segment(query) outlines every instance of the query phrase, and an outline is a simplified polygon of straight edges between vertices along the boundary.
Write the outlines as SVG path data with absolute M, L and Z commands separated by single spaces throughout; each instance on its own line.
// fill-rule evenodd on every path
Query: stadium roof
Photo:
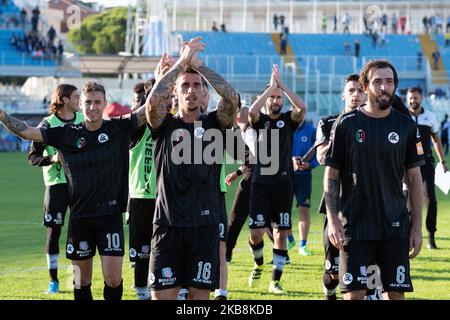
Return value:
M 108 55 L 82 55 L 80 58 L 80 71 L 84 74 L 112 74 L 135 73 L 147 73 L 154 71 L 158 63 L 160 57 L 150 57 L 146 56 L 142 57 L 132 56 Z

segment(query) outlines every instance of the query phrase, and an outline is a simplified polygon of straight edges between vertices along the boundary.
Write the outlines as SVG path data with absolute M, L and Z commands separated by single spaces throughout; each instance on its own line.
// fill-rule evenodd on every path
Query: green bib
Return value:
M 153 140 L 149 128 L 147 127 L 143 136 L 137 145 L 130 150 L 130 155 L 129 162 L 130 166 L 129 171 L 129 190 L 130 198 L 151 199 L 156 199 L 156 175 L 154 163 L 154 149 Z
M 64 171 L 60 163 L 56 163 L 49 166 L 43 166 L 43 176 L 45 185 L 48 186 L 65 183 L 67 183 Z M 44 119 L 49 123 L 50 128 L 54 127 L 63 126 L 67 124 L 59 119 L 56 115 L 52 114 Z M 46 156 L 52 156 L 58 152 L 54 147 L 50 146 L 46 146 L 43 155 Z M 82 123 L 84 119 L 82 113 L 77 112 L 75 115 L 75 119 L 73 124 L 77 124 Z
M 225 169 L 225 165 L 223 164 L 221 168 L 220 177 L 220 186 L 221 192 L 225 193 L 227 192 L 227 188 L 225 180 L 226 178 Z

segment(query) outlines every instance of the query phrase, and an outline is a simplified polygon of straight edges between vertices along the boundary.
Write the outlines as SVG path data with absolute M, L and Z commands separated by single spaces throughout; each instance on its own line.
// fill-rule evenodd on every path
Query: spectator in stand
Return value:
M 388 21 L 386 13 L 384 13 L 381 18 L 382 30 L 383 32 L 387 32 L 387 21 Z
M 23 7 L 20 12 L 20 24 L 22 29 L 25 29 L 26 26 L 27 14 L 26 10 Z
M 220 27 L 221 27 L 221 31 L 223 32 L 227 32 L 225 23 L 222 23 Z
M 443 31 L 443 19 L 438 13 L 438 16 L 437 14 L 435 18 L 436 28 L 436 32 L 438 33 L 442 33 Z
M 429 33 L 429 24 L 427 16 L 424 16 L 422 20 L 422 21 L 424 28 L 424 33 Z
M 215 20 L 212 25 L 212 29 L 211 27 L 212 31 L 217 32 L 218 32 L 218 29 Z
M 327 32 L 327 25 L 328 17 L 324 14 L 323 13 L 321 20 L 322 24 L 321 25 L 322 32 L 325 33 Z
M 439 65 L 440 53 L 437 47 L 433 53 L 432 52 L 432 56 L 434 63 L 434 68 L 435 70 L 439 70 Z
M 401 32 L 403 35 L 405 32 L 407 17 L 405 15 L 401 15 L 399 19 Z
M 422 65 L 423 55 L 421 51 L 418 51 L 417 54 L 417 69 L 420 70 L 422 69 Z
M 283 30 L 285 21 L 285 17 L 282 13 L 279 17 L 279 21 L 281 29 Z
M 391 24 L 392 26 L 392 32 L 393 34 L 397 34 L 398 23 L 398 19 L 395 13 L 393 13 Z
M 335 13 L 333 16 L 333 32 L 336 33 L 337 31 L 337 16 Z
M 62 40 L 59 40 L 59 42 L 57 50 L 58 63 L 61 65 L 63 60 L 64 46 L 63 48 Z
M 278 18 L 277 14 L 274 14 L 273 16 L 273 20 L 274 30 L 277 31 L 278 23 Z
M 37 5 L 32 11 L 32 20 L 31 18 L 32 26 L 32 30 L 33 32 L 37 32 L 39 20 L 40 15 L 40 11 Z
M 350 17 L 348 13 L 345 13 L 342 19 L 343 28 L 343 32 L 344 34 L 347 33 L 349 34 L 350 33 L 349 29 Z
M 287 52 L 287 44 L 288 40 L 287 35 L 285 32 L 281 32 L 280 35 L 280 55 L 285 55 Z
M 48 41 L 48 45 L 49 47 L 53 46 L 54 40 L 56 36 L 56 32 L 54 28 L 52 27 L 54 26 L 50 26 L 50 27 L 47 33 Z
M 351 55 L 351 48 L 349 43 L 347 42 L 345 42 L 344 45 L 344 54 L 347 55 Z
M 360 50 L 360 44 L 358 39 L 356 39 L 354 43 L 354 54 L 356 58 L 359 58 Z
M 378 40 L 378 33 L 375 29 L 372 33 L 371 38 L 372 36 L 372 44 L 374 48 L 376 47 Z

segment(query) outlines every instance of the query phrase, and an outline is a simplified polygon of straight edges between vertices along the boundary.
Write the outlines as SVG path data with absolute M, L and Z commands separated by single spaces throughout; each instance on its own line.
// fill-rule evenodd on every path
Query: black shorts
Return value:
M 127 211 L 129 215 L 128 223 L 129 225 L 129 255 L 130 261 L 135 262 L 150 258 L 150 250 L 153 227 L 153 219 L 155 208 L 155 199 L 149 199 L 129 198 Z
M 219 277 L 219 241 L 218 224 L 192 227 L 174 227 L 154 224 L 150 259 L 149 280 L 149 285 L 152 290 L 160 290 L 183 286 L 188 287 L 193 287 L 201 289 L 214 289 Z
M 63 226 L 66 213 L 68 206 L 69 199 L 68 198 L 68 192 L 67 183 L 58 184 L 45 187 L 44 204 L 44 222 L 43 224 L 47 227 Z
M 84 217 L 78 218 L 71 215 L 69 221 L 67 237 L 66 253 L 66 257 L 71 260 L 86 260 L 94 256 L 96 251 L 96 246 L 101 256 L 124 256 L 124 234 L 122 214 L 111 215 L 95 217 Z
M 312 183 L 312 174 L 295 174 L 293 180 L 293 188 L 294 193 L 297 203 L 297 208 L 300 207 L 310 208 L 311 206 Z
M 325 263 L 324 261 L 325 272 L 331 274 L 337 274 L 339 271 L 339 249 L 336 248 L 330 241 L 328 235 L 328 228 L 327 219 L 325 215 L 324 228 L 323 239 L 323 243 L 325 254 Z
M 409 239 L 405 238 L 395 238 L 388 240 L 348 240 L 344 242 L 344 250 L 341 250 L 340 255 L 339 279 L 342 293 L 357 290 L 364 290 L 371 286 L 374 288 L 374 284 L 382 285 L 383 291 L 408 292 L 412 292 L 413 288 L 410 275 L 409 252 Z M 377 279 L 375 271 L 379 266 L 381 279 Z
M 227 214 L 226 205 L 225 193 L 223 193 L 222 210 L 221 217 L 219 225 L 219 235 L 220 241 L 225 242 L 226 242 L 228 234 L 228 218 Z
M 270 184 L 253 183 L 250 192 L 250 212 L 249 225 L 250 229 L 256 229 L 268 227 L 272 227 L 272 222 L 274 223 L 273 227 L 282 230 L 287 230 L 291 229 L 291 213 L 293 194 L 292 181 L 282 183 Z

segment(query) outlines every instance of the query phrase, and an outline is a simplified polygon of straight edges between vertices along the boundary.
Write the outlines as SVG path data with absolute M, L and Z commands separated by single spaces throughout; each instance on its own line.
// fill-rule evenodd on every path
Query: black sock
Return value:
M 149 264 L 149 259 L 146 259 L 142 260 L 136 261 L 134 269 L 134 285 L 137 287 L 146 287 L 147 285 L 148 278 Z
M 105 300 L 114 300 L 112 301 L 120 300 L 122 299 L 123 289 L 123 281 L 122 279 L 120 285 L 114 288 L 110 287 L 106 284 L 106 281 L 104 284 L 104 288 L 103 295 Z
M 58 273 L 58 269 L 49 269 L 49 274 L 52 281 L 54 281 L 59 282 L 57 274 Z
M 91 284 L 90 284 L 86 286 L 81 286 L 81 288 L 80 289 L 74 288 L 74 299 L 77 300 L 85 300 L 85 301 L 89 300 L 93 300 L 92 294 L 91 291 Z

